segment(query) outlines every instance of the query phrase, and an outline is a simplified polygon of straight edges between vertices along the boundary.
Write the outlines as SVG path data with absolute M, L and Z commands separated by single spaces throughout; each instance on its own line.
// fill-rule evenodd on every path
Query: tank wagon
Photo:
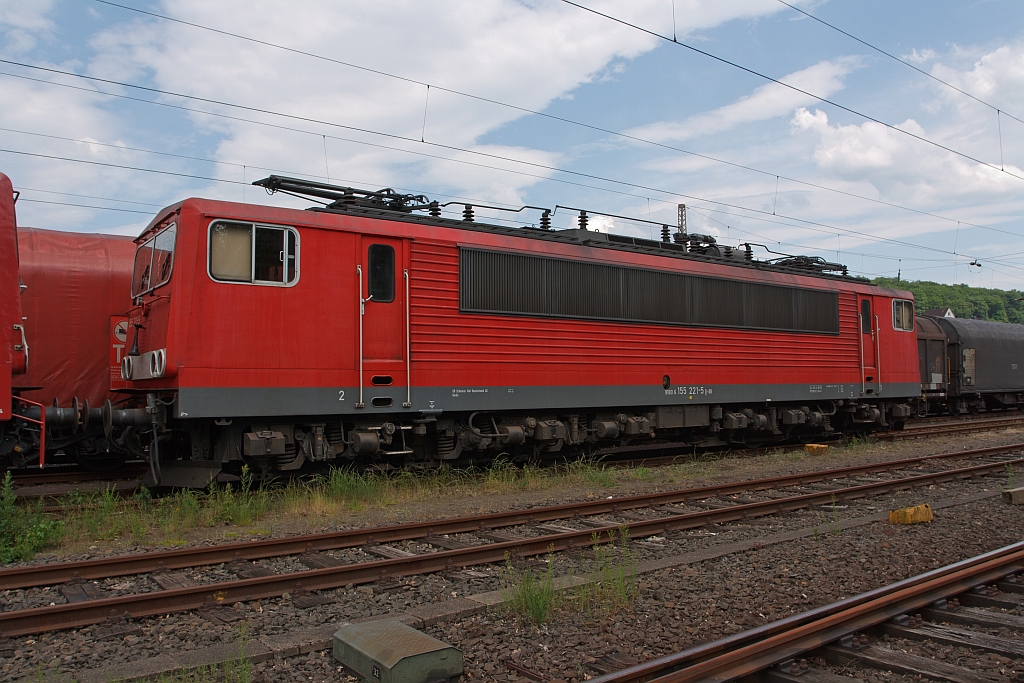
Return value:
M 760 262 L 746 249 L 725 248 L 708 237 L 664 230 L 662 242 L 590 231 L 583 211 L 576 229 L 552 230 L 547 209 L 536 227 L 513 228 L 477 222 L 468 204 L 460 221 L 441 217 L 438 203 L 388 190 L 369 192 L 273 176 L 255 184 L 324 201 L 308 211 L 189 198 L 160 212 L 137 240 L 127 352 L 120 371 L 134 402 L 104 418 L 108 434 L 131 427 L 135 445 L 154 465 L 153 478 L 176 484 L 195 483 L 185 471 L 206 477 L 247 464 L 259 473 L 295 469 L 309 462 L 379 461 L 436 463 L 461 458 L 532 458 L 558 452 L 684 441 L 695 444 L 757 444 L 788 438 L 901 426 L 920 392 L 912 295 L 846 276 L 844 267 L 802 256 Z
M 919 413 L 947 411 L 955 416 L 965 412 L 977 413 L 982 410 L 1022 408 L 1024 404 L 1024 325 L 990 321 L 932 316 L 918 316 L 918 351 L 922 385 L 922 397 L 918 405 Z
M 111 446 L 103 430 L 104 405 L 112 415 L 112 391 L 123 386 L 119 366 L 127 322 L 127 311 L 132 304 L 129 292 L 136 245 L 126 237 L 63 232 L 17 227 L 15 205 L 17 196 L 8 177 L 0 173 L 0 386 L 0 468 L 41 465 L 58 453 L 86 465 L 108 467 L 123 463 L 128 451 Z
M 24 288 L 21 299 L 28 343 L 33 352 L 31 367 L 14 382 L 14 390 L 22 397 L 47 407 L 48 428 L 47 451 L 51 456 L 58 450 L 82 465 L 107 468 L 124 461 L 124 454 L 112 452 L 102 429 L 102 407 L 109 401 L 118 402 L 117 389 L 123 388 L 119 367 L 127 342 L 127 313 L 132 304 L 130 287 L 135 248 L 132 237 L 81 233 L 18 227 L 20 274 Z

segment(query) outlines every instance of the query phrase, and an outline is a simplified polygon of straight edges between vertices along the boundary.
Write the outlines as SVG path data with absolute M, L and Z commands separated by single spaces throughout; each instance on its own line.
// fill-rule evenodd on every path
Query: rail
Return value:
M 315 569 L 164 590 L 4 612 L 0 613 L 0 633 L 13 636 L 86 626 L 105 620 L 113 609 L 136 618 L 201 608 L 212 594 L 217 603 L 231 604 L 235 602 L 277 597 L 286 592 L 300 590 L 328 590 L 351 584 L 369 583 L 395 577 L 423 574 L 482 564 L 501 562 L 510 556 L 520 558 L 582 548 L 615 538 L 625 526 L 633 537 L 671 533 L 707 525 L 759 517 L 825 504 L 1004 471 L 1007 464 L 1024 465 L 1024 459 L 1019 458 L 933 473 L 696 512 L 684 512 L 623 523 L 521 538 L 397 558 L 330 566 Z M 409 531 L 404 527 L 390 527 L 397 538 L 381 534 L 379 530 L 359 530 L 335 533 L 336 547 L 350 547 L 408 538 Z M 421 523 L 416 525 L 418 537 L 455 533 L 454 529 L 438 524 Z M 482 531 L 491 527 L 478 521 L 475 526 L 466 526 L 462 532 Z M 194 565 L 187 554 L 179 557 L 187 567 Z M 522 511 L 527 523 L 536 523 L 528 511 Z M 45 566 L 30 567 L 36 573 L 45 571 Z M 345 544 L 336 544 L 339 536 L 345 536 Z
M 702 644 L 684 651 L 591 679 L 590 683 L 695 683 L 699 681 L 729 681 L 760 671 L 775 664 L 797 657 L 843 637 L 982 585 L 1024 570 L 1024 542 L 1020 542 L 877 589 L 799 614 L 713 642 Z

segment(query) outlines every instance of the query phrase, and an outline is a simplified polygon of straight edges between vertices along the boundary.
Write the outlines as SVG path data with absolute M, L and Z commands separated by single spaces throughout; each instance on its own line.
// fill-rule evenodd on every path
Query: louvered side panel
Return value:
M 841 291 L 837 297 L 839 335 L 787 333 L 730 329 L 529 317 L 528 311 L 545 303 L 537 299 L 506 304 L 519 306 L 526 315 L 510 316 L 460 313 L 459 252 L 455 245 L 414 242 L 412 250 L 411 300 L 413 358 L 415 366 L 496 368 L 515 367 L 518 374 L 555 365 L 580 367 L 593 366 L 615 367 L 617 373 L 628 373 L 630 368 L 674 367 L 707 375 L 726 374 L 734 378 L 755 368 L 779 373 L 836 369 L 859 370 L 856 295 Z M 612 303 L 556 301 L 554 305 L 579 312 L 619 310 L 641 317 L 646 310 L 665 310 L 663 301 L 683 299 L 686 292 L 681 280 L 677 291 L 657 291 L 653 297 L 641 297 L 646 271 L 633 271 L 625 289 L 638 295 Z M 791 311 L 776 311 L 774 320 L 791 320 L 795 326 L 815 315 L 796 305 Z M 618 284 L 598 279 L 600 286 L 594 297 L 609 297 L 621 291 Z M 519 277 L 541 277 L 525 261 L 512 266 Z M 756 296 L 738 306 L 764 307 L 772 302 L 758 301 Z M 503 280 L 508 274 L 495 272 L 494 282 Z M 489 295 L 500 301 L 505 292 L 494 292 Z M 570 271 L 570 277 L 584 277 L 587 273 Z M 706 279 L 720 284 L 728 289 L 728 281 Z M 730 320 L 728 311 L 720 314 L 722 320 Z

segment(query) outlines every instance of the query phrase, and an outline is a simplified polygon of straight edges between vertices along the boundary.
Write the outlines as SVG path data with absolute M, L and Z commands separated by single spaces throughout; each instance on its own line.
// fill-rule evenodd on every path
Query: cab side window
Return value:
M 369 294 L 374 302 L 383 303 L 393 302 L 395 298 L 395 250 L 390 245 L 374 244 L 368 247 L 368 272 Z
M 861 318 L 862 334 L 871 334 L 872 330 L 871 313 L 871 302 L 867 299 L 863 299 L 861 302 Z
M 219 281 L 274 285 L 291 285 L 298 279 L 298 236 L 295 229 L 227 221 L 217 221 L 210 225 L 209 246 L 209 271 L 212 278 Z
M 893 300 L 893 329 L 903 331 L 914 331 L 914 306 L 913 302 L 906 300 L 897 300 Z

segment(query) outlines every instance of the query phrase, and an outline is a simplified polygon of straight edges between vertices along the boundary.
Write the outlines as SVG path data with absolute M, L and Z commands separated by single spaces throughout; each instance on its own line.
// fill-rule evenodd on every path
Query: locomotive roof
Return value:
M 281 181 L 316 188 L 302 195 L 338 198 L 327 205 L 309 207 L 306 211 L 359 217 L 505 235 L 514 237 L 601 248 L 768 271 L 853 283 L 871 285 L 867 278 L 849 275 L 844 265 L 828 263 L 817 257 L 782 255 L 780 259 L 762 260 L 751 258 L 750 247 L 763 245 L 749 244 L 747 250 L 719 245 L 710 236 L 681 233 L 684 241 L 676 242 L 661 241 L 583 229 L 553 229 L 533 226 L 511 227 L 472 220 L 458 220 L 439 216 L 413 213 L 418 210 L 437 212 L 438 202 L 430 202 L 423 196 L 399 195 L 392 190 L 372 192 L 275 176 L 252 183 L 270 190 Z M 145 235 L 188 200 L 184 200 L 161 211 L 140 236 Z M 913 298 L 909 292 L 870 285 L 879 290 L 896 297 Z M 508 209 L 500 207 L 487 207 L 459 202 L 449 202 L 468 207 L 471 213 L 474 208 Z M 722 255 L 691 250 L 691 242 L 699 249 L 716 248 Z M 348 201 L 353 194 L 370 200 Z M 551 211 L 538 207 L 522 207 L 543 210 L 548 217 Z M 285 211 L 302 211 L 298 209 L 273 207 Z M 280 190 L 292 196 L 301 196 L 296 192 Z M 608 215 L 591 211 L 592 215 Z

